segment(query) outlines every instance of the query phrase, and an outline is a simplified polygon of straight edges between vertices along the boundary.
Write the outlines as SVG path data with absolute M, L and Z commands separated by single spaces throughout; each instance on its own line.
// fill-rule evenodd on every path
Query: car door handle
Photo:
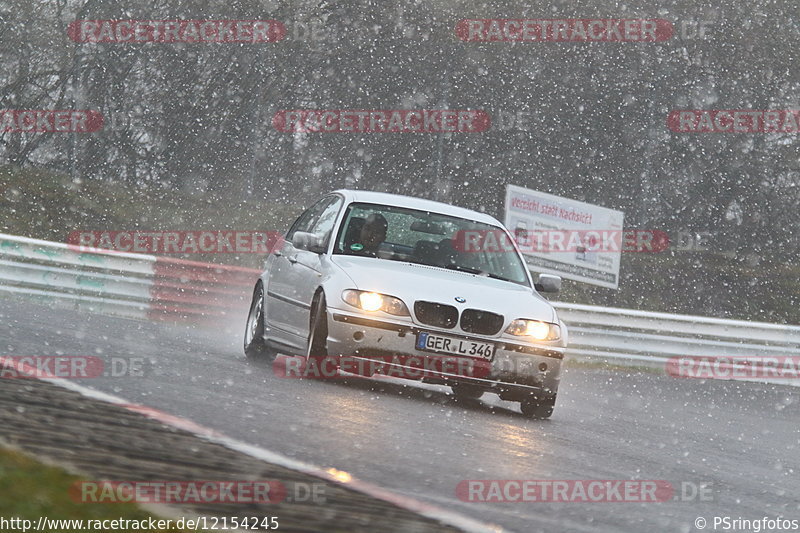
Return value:
M 290 263 L 295 264 L 299 261 L 298 260 L 296 256 L 288 256 L 287 258 Z
M 272 253 L 276 256 L 279 257 L 283 255 L 281 251 L 279 250 L 277 250 Z

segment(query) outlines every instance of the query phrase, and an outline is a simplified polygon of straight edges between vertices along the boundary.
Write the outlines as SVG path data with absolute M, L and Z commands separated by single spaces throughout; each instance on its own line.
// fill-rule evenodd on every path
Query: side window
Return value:
M 311 230 L 312 233 L 323 236 L 323 241 L 325 248 L 328 245 L 334 226 L 337 216 L 343 203 L 341 199 L 337 197 L 334 197 L 332 202 L 327 205 L 322 212 Z
M 286 241 L 291 242 L 294 233 L 298 231 L 303 232 L 310 232 L 318 219 L 320 214 L 324 211 L 331 201 L 336 200 L 336 197 L 326 197 L 314 204 L 303 213 L 298 218 L 287 233 L 286 237 Z
M 350 253 L 350 245 L 358 241 L 358 235 L 365 219 L 366 213 L 362 207 L 351 204 L 348 208 L 347 212 L 344 218 L 337 237 L 337 241 L 334 253 Z

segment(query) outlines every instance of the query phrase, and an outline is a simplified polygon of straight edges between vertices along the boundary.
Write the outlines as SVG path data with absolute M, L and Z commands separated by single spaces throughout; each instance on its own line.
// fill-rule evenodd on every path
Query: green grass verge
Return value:
M 135 186 L 115 181 L 91 181 L 73 180 L 66 175 L 41 169 L 0 166 L 0 233 L 22 236 L 65 243 L 69 233 L 75 231 L 203 231 L 207 230 L 276 231 L 283 233 L 305 206 L 264 198 L 225 197 L 224 193 L 171 190 L 157 185 Z M 264 260 L 263 254 L 229 254 L 170 254 L 169 257 L 261 268 Z
M 151 517 L 160 519 L 130 503 L 84 503 L 76 502 L 71 495 L 70 488 L 81 479 L 58 468 L 44 465 L 16 451 L 0 448 L 0 519 L 8 520 L 14 518 L 29 520 L 36 526 L 40 517 L 53 519 L 96 520 L 109 520 L 122 519 L 143 521 Z M 22 531 L 7 524 L 5 528 L 0 526 L 1 531 Z M 81 530 L 66 528 L 58 528 L 51 531 L 68 532 Z M 182 530 L 174 529 L 149 530 L 152 531 L 178 532 Z

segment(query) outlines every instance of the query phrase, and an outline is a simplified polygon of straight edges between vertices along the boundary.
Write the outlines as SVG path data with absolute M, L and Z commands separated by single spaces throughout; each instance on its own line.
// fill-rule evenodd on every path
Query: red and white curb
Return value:
M 373 498 L 384 501 L 421 516 L 470 533 L 499 533 L 506 531 L 501 526 L 483 523 L 460 514 L 406 496 L 400 495 L 371 483 L 356 479 L 347 472 L 332 468 L 326 469 L 302 462 L 268 450 L 236 440 L 221 433 L 184 418 L 144 405 L 131 403 L 119 397 L 83 386 L 67 380 L 47 378 L 39 379 L 78 393 L 87 398 L 115 405 L 139 414 L 168 426 L 185 431 L 206 440 L 223 446 L 256 459 L 319 478 L 361 493 Z

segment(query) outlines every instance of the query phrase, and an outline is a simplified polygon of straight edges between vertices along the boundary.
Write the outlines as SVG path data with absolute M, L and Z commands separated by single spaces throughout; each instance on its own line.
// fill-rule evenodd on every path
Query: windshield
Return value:
M 379 259 L 414 263 L 470 273 L 530 286 L 525 265 L 513 248 L 463 247 L 461 236 L 468 234 L 507 234 L 501 227 L 461 218 L 425 211 L 366 203 L 353 203 L 348 207 L 338 233 L 334 254 L 357 255 Z

